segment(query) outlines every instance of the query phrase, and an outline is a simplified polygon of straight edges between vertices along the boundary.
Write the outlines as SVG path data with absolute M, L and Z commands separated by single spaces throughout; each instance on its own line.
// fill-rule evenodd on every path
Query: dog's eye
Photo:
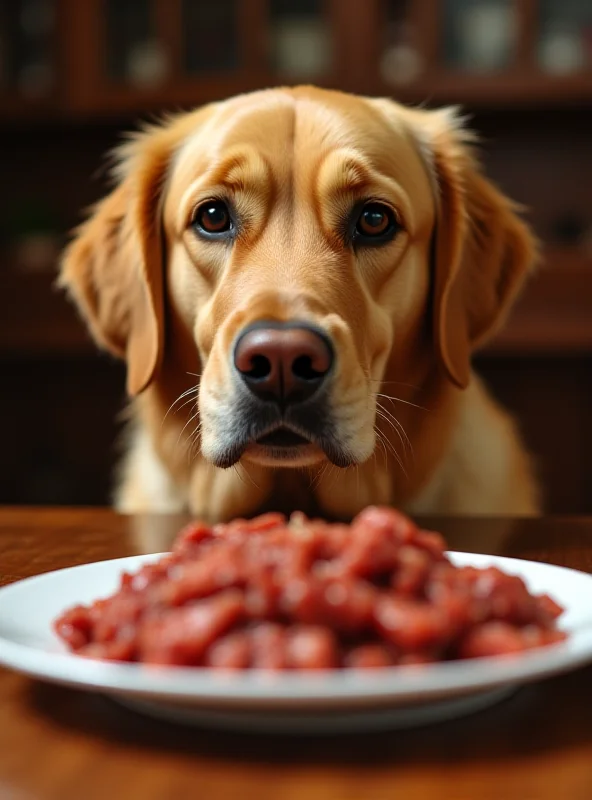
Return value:
M 210 236 L 227 233 L 232 227 L 231 215 L 227 206 L 223 201 L 217 201 L 213 200 L 205 203 L 198 207 L 193 218 L 193 224 L 198 232 Z
M 393 210 L 381 203 L 375 202 L 369 202 L 363 208 L 357 220 L 355 228 L 355 237 L 360 241 L 367 241 L 371 240 L 377 243 L 385 242 L 393 237 L 395 233 L 399 230 L 400 226 Z

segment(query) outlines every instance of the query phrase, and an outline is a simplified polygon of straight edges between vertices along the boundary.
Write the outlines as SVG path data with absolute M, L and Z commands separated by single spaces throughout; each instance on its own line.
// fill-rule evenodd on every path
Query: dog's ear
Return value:
M 518 208 L 484 177 L 471 147 L 472 137 L 463 128 L 454 108 L 440 111 L 417 111 L 412 113 L 412 121 L 433 181 L 436 198 L 436 226 L 433 245 L 433 303 L 435 348 L 440 362 L 449 377 L 458 387 L 465 388 L 469 381 L 471 353 L 490 337 L 504 320 L 536 259 L 537 245 L 529 229 L 517 214 Z
M 68 290 L 81 312 L 98 344 L 127 362 L 127 387 L 130 395 L 138 394 L 149 384 L 159 367 L 164 344 L 163 263 L 163 244 L 161 240 L 161 195 L 170 157 L 170 142 L 155 129 L 140 134 L 122 149 L 116 189 L 96 206 L 90 217 L 77 231 L 74 239 L 65 252 L 58 283 Z

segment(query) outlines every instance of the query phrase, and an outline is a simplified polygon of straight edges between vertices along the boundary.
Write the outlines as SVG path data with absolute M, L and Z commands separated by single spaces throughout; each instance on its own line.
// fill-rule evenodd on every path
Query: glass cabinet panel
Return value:
M 168 61 L 164 44 L 159 38 L 156 24 L 154 3 L 150 0 L 106 0 L 106 66 L 109 80 L 146 87 L 160 84 L 166 79 L 168 71 Z
M 575 73 L 592 69 L 592 0 L 539 0 L 539 35 L 537 53 L 539 66 L 545 73 L 558 75 Z
M 443 0 L 443 54 L 445 63 L 454 68 L 473 73 L 494 73 L 509 68 L 514 60 L 518 29 L 518 22 L 515 0 Z
M 402 86 L 410 84 L 418 78 L 424 69 L 424 60 L 417 46 L 417 32 L 414 27 L 411 12 L 412 0 L 386 0 L 383 4 L 383 16 L 384 24 L 382 32 L 382 52 L 380 64 L 381 77 L 390 84 Z
M 274 73 L 287 79 L 306 80 L 314 80 L 322 77 L 331 71 L 332 63 L 332 46 L 330 26 L 325 16 L 325 3 L 321 0 L 270 0 L 270 33 L 271 37 L 270 46 L 271 66 Z
M 0 0 L 0 90 L 14 92 L 28 99 L 41 98 L 50 94 L 55 80 L 55 0 Z

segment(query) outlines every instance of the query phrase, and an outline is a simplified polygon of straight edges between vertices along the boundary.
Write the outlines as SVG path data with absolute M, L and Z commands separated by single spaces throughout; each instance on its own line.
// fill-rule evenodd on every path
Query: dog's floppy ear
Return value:
M 164 343 L 163 264 L 163 245 L 161 241 L 161 193 L 170 155 L 169 140 L 161 141 L 157 130 L 147 130 L 122 148 L 116 189 L 96 206 L 90 217 L 78 230 L 74 239 L 66 251 L 62 262 L 59 284 L 67 288 L 87 322 L 98 344 L 127 362 L 127 387 L 130 395 L 138 394 L 149 384 L 159 367 Z
M 413 112 L 413 122 L 420 140 L 422 153 L 432 174 L 437 207 L 436 225 L 433 247 L 433 302 L 435 347 L 440 362 L 450 379 L 462 389 L 467 386 L 470 376 L 470 361 L 473 350 L 485 342 L 504 320 L 536 258 L 536 242 L 529 229 L 517 214 L 517 207 L 483 176 L 471 148 L 471 137 L 463 128 L 453 108 L 440 111 Z

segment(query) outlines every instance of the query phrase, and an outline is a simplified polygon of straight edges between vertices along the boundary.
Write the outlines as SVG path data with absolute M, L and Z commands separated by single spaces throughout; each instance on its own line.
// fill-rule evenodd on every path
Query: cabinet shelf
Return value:
M 435 104 L 452 103 L 478 108 L 555 108 L 586 104 L 592 107 L 592 72 L 565 76 L 548 76 L 542 73 L 517 70 L 489 76 L 480 76 L 459 72 L 442 70 L 432 77 L 425 77 L 411 84 L 398 86 L 381 81 L 367 88 L 373 94 L 383 94 L 395 97 L 402 102 Z
M 4 263 L 0 269 L 0 358 L 28 358 L 93 356 L 96 350 L 75 310 L 63 293 L 55 288 L 55 274 L 47 272 L 27 274 L 13 271 Z
M 504 327 L 483 353 L 496 356 L 565 355 L 592 354 L 592 257 L 569 249 L 548 249 L 538 273 L 533 276 Z

